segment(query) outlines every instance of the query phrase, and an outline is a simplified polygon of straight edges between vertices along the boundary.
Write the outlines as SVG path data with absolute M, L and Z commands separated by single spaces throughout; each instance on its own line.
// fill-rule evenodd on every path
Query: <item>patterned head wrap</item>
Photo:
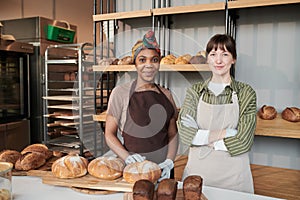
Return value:
M 158 44 L 156 40 L 154 32 L 150 30 L 143 36 L 143 40 L 138 40 L 134 46 L 133 45 L 132 52 L 132 56 L 134 63 L 138 54 L 141 50 L 146 48 L 151 49 L 155 49 L 160 56 L 160 49 Z

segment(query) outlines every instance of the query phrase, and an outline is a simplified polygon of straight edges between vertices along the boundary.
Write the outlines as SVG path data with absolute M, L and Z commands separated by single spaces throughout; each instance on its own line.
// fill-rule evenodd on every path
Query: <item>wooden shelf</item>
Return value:
M 192 5 L 182 6 L 177 6 L 173 7 L 161 8 L 152 9 L 152 12 L 154 16 L 164 15 L 177 14 L 190 13 L 199 12 L 216 11 L 221 10 L 225 10 L 225 3 L 223 2 L 215 2 L 217 3 L 201 4 Z
M 139 11 L 122 12 L 111 13 L 105 14 L 101 14 L 93 15 L 93 20 L 94 22 L 101 21 L 111 20 L 120 19 L 136 18 L 143 17 L 150 17 L 152 15 L 151 10 L 137 10 Z
M 271 120 L 263 120 L 258 117 L 257 118 L 257 125 L 255 135 L 260 136 L 269 136 L 276 137 L 293 138 L 300 139 L 300 122 L 290 122 L 283 119 L 282 118 L 280 112 L 275 119 Z
M 185 72 L 206 71 L 210 71 L 208 65 L 206 64 L 187 64 L 185 65 L 160 65 L 160 71 L 172 71 Z M 116 71 L 120 72 L 135 71 L 135 65 L 112 65 L 106 66 L 94 65 L 93 68 L 94 71 L 102 71 L 100 72 L 107 71 Z
M 255 135 L 258 136 L 267 136 L 276 137 L 293 138 L 300 139 L 300 122 L 295 122 L 297 123 L 287 121 L 283 119 L 282 119 L 280 114 L 278 114 L 276 118 L 272 120 L 263 120 L 258 117 L 257 118 L 257 125 Z M 94 121 L 105 122 L 106 118 L 106 111 L 98 115 L 94 115 L 93 117 Z
M 267 6 L 281 5 L 288 4 L 300 3 L 300 1 L 298 0 L 258 0 L 238 0 L 236 1 L 229 1 L 228 4 L 228 9 L 246 8 L 256 7 Z

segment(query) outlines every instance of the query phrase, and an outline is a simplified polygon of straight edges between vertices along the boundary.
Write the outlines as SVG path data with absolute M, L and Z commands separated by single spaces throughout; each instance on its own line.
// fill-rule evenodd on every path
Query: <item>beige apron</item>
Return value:
M 227 151 L 217 151 L 212 148 L 214 147 L 206 146 L 192 146 L 189 150 L 189 154 L 188 161 L 183 174 L 182 180 L 189 175 L 200 175 L 203 179 L 203 184 L 209 186 L 250 193 L 254 193 L 253 182 L 248 153 L 232 157 Z M 232 95 L 232 104 L 213 105 L 202 101 L 202 95 L 200 98 L 197 110 L 197 121 L 198 125 L 201 129 L 212 130 L 221 130 L 227 128 L 237 128 L 239 116 L 239 110 L 238 99 L 235 91 Z

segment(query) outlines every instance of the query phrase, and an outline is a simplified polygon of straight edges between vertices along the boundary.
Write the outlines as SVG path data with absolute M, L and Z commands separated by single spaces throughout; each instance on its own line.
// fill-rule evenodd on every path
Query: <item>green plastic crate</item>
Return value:
M 54 26 L 49 24 L 47 28 L 47 39 L 50 40 L 59 42 L 68 43 L 73 43 L 75 34 L 75 31 L 70 29 L 67 29 L 62 27 Z

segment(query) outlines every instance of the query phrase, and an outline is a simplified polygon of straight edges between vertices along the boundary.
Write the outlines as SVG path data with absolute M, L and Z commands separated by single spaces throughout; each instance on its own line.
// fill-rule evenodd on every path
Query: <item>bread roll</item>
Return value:
M 122 176 L 123 170 L 125 166 L 125 164 L 122 159 L 114 157 L 98 157 L 90 162 L 88 166 L 88 171 L 91 175 L 96 177 L 99 178 L 107 180 L 113 180 L 118 178 Z
M 276 118 L 277 114 L 277 112 L 275 108 L 271 106 L 263 105 L 258 112 L 258 116 L 262 119 L 267 120 L 271 120 L 275 118 Z
M 199 200 L 201 199 L 202 189 L 202 176 L 192 175 L 185 178 L 183 184 L 183 189 L 184 199 L 187 200 Z
M 29 170 L 36 169 L 40 167 L 46 163 L 46 159 L 44 155 L 40 153 L 36 152 L 28 152 L 24 154 L 16 161 L 15 165 L 15 169 L 20 170 Z
M 177 58 L 176 57 L 175 64 L 190 64 L 190 60 L 192 56 L 190 54 L 187 54 L 180 56 Z
M 163 179 L 159 184 L 157 190 L 157 196 L 159 200 L 174 200 L 176 199 L 177 189 L 177 184 L 178 184 L 176 180 L 172 179 Z
M 30 152 L 36 152 L 41 154 L 44 155 L 44 156 L 46 160 L 52 157 L 53 155 L 52 151 L 50 151 L 46 145 L 42 144 L 34 144 L 30 145 L 23 149 L 21 152 L 22 155 L 27 153 Z
M 143 179 L 136 181 L 133 187 L 133 200 L 153 200 L 154 196 L 155 188 L 154 183 L 151 182 L 151 181 Z
M 296 107 L 289 107 L 285 108 L 281 114 L 283 119 L 291 122 L 300 122 L 300 109 Z
M 118 65 L 129 65 L 133 64 L 133 60 L 131 56 L 126 56 L 122 58 L 118 61 Z
M 176 57 L 172 54 L 170 54 L 166 56 L 161 59 L 160 64 L 164 64 L 168 65 L 175 64 Z
M 56 160 L 52 165 L 51 170 L 54 176 L 58 177 L 59 178 L 73 178 L 80 177 L 86 175 L 87 171 L 88 161 L 84 158 L 80 156 L 76 155 L 67 155 Z
M 205 64 L 206 62 L 206 58 L 204 56 L 200 55 L 198 56 L 193 56 L 190 60 L 190 64 Z
M 196 56 L 202 56 L 206 59 L 207 58 L 206 53 L 206 51 L 204 50 L 197 52 Z
M 9 162 L 13 164 L 14 166 L 16 162 L 22 155 L 21 154 L 21 153 L 15 150 L 5 150 L 1 152 L 0 155 L 0 161 L 5 162 Z
M 144 160 L 146 161 L 133 163 L 126 166 L 123 171 L 123 177 L 127 182 L 131 183 L 135 183 L 137 180 L 144 179 L 148 180 L 154 183 L 160 178 L 161 174 L 161 170 L 159 166 L 155 163 L 150 161 Z

